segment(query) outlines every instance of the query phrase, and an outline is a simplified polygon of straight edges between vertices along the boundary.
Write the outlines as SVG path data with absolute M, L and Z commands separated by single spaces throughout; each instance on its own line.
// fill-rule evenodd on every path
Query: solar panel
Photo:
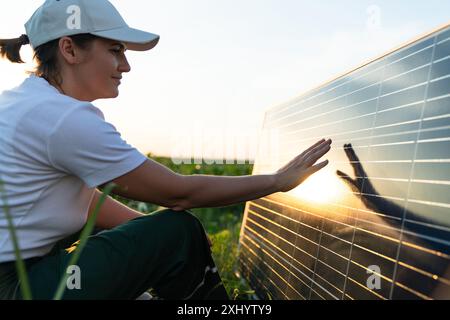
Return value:
M 289 192 L 273 194 L 247 203 L 239 242 L 239 273 L 251 286 L 259 298 L 286 299 L 450 299 L 450 24 L 432 33 L 360 67 L 340 77 L 266 112 L 263 127 L 263 138 L 259 142 L 260 151 L 255 159 L 254 174 L 272 173 L 321 138 L 333 138 L 332 150 L 324 157 L 330 160 L 326 167 Z M 278 159 L 273 160 L 274 149 L 267 146 L 275 139 Z

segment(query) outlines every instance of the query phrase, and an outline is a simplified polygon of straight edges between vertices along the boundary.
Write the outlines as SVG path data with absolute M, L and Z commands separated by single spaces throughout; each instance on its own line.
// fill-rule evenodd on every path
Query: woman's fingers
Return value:
M 293 159 L 285 166 L 277 171 L 277 176 L 280 181 L 279 183 L 280 187 L 279 191 L 287 192 L 301 183 L 312 174 L 326 166 L 330 162 L 326 160 L 314 165 L 317 160 L 330 150 L 331 139 L 326 140 L 322 139 L 310 147 L 301 154 Z
M 313 174 L 321 169 L 326 166 L 329 162 L 330 161 L 326 160 L 312 166 L 308 169 L 308 176 Z
M 328 139 L 328 140 L 322 143 L 312 150 L 307 156 L 304 160 L 304 164 L 305 163 L 307 167 L 313 164 L 320 158 L 328 152 L 331 148 L 331 143 L 332 143 L 331 139 Z
M 302 160 L 302 162 L 305 162 L 310 156 L 324 145 L 328 143 L 328 141 L 332 141 L 330 139 L 326 140 L 322 139 L 322 140 L 318 142 L 309 148 L 303 153 L 301 157 L 298 158 Z
M 300 154 L 298 157 L 302 157 L 312 150 L 313 149 L 325 141 L 325 139 L 321 139 L 321 140 L 317 142 L 313 145 L 311 146 Z

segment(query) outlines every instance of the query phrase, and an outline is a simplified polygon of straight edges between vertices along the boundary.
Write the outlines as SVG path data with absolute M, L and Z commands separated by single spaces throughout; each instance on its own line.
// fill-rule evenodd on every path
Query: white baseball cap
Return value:
M 154 34 L 129 27 L 115 7 L 107 0 L 46 0 L 35 12 L 25 25 L 26 33 L 33 49 L 41 45 L 64 36 L 87 33 L 97 36 L 117 41 L 124 42 L 129 50 L 140 51 L 144 51 L 152 49 L 159 42 L 159 35 Z

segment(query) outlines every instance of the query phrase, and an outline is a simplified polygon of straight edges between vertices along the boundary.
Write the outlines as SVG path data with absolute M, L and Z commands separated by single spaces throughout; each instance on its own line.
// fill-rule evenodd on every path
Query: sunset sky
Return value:
M 93 102 L 105 113 L 106 120 L 115 125 L 125 140 L 142 152 L 170 156 L 174 154 L 207 158 L 214 153 L 229 158 L 249 158 L 248 146 L 255 144 L 261 126 L 265 110 L 292 98 L 401 44 L 449 22 L 450 2 L 441 0 L 415 1 L 398 0 L 394 1 L 359 1 L 226 0 L 111 0 L 130 26 L 161 35 L 161 39 L 157 47 L 149 52 L 127 52 L 132 71 L 124 76 L 118 99 Z M 42 1 L 30 0 L 10 1 L 0 12 L 0 38 L 17 37 L 25 32 L 23 25 Z M 28 46 L 21 51 L 27 65 L 13 65 L 4 61 L 0 62 L 0 91 L 19 84 L 26 76 L 23 71 L 32 69 L 31 50 Z

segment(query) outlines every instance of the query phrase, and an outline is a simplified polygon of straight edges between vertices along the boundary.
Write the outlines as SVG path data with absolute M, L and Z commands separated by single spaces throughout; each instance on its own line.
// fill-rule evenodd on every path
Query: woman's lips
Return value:
M 113 79 L 117 81 L 119 85 L 120 83 L 121 85 L 121 78 L 117 78 L 113 77 Z

